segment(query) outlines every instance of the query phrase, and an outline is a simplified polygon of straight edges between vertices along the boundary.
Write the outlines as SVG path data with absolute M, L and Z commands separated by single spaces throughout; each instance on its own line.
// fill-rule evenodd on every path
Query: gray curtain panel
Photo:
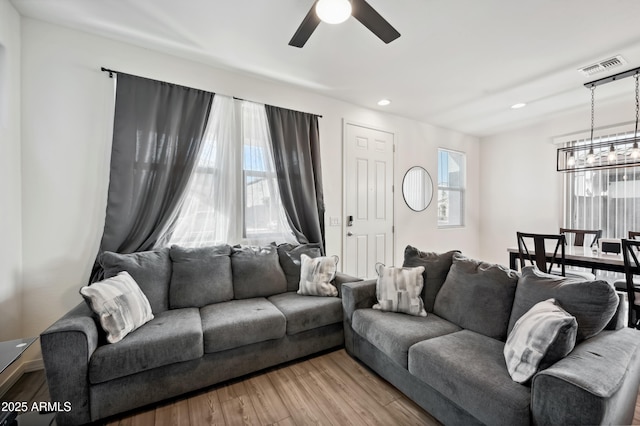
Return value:
M 325 210 L 321 174 L 320 151 L 318 123 L 318 116 L 314 115 L 266 105 L 266 111 L 271 134 L 276 172 L 281 196 L 288 220 L 300 244 L 319 243 L 323 254 L 325 249 L 324 232 L 324 214 Z
M 181 203 L 185 188 L 196 163 L 214 94 L 208 92 L 126 74 L 118 73 L 116 93 L 114 126 L 109 187 L 104 231 L 98 256 L 105 251 L 128 253 L 149 250 L 160 245 L 170 233 L 174 216 Z M 102 273 L 96 261 L 91 278 L 92 282 L 101 278 Z

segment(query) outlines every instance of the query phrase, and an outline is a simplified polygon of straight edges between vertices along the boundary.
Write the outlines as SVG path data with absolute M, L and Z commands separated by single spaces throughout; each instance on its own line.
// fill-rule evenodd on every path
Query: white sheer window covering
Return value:
M 243 101 L 220 95 L 215 95 L 197 168 L 190 181 L 185 200 L 177 219 L 176 228 L 169 243 L 194 247 L 225 243 L 258 245 L 273 242 L 296 242 L 287 222 L 277 185 L 267 121 L 264 105 Z
M 580 229 L 602 229 L 604 238 L 627 238 L 629 231 L 640 231 L 640 166 L 609 169 L 604 169 L 574 172 L 565 174 L 564 186 L 565 202 L 565 227 Z M 630 137 L 629 133 L 620 133 L 601 137 L 593 142 L 605 142 Z M 567 146 L 589 145 L 590 140 L 581 140 L 568 143 Z M 604 164 L 608 161 L 606 157 L 601 157 L 596 160 Z

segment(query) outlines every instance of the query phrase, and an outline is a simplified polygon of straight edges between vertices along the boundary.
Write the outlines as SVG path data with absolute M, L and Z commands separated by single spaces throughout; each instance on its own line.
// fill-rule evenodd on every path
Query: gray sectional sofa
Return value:
M 428 315 L 424 317 L 371 309 L 376 302 L 376 280 L 345 284 L 342 288 L 346 348 L 349 354 L 363 362 L 446 425 L 461 424 L 519 425 L 540 424 L 566 425 L 579 424 L 630 424 L 633 418 L 640 379 L 640 331 L 624 327 L 624 306 L 613 289 L 604 281 L 578 282 L 543 274 L 531 267 L 524 268 L 521 274 L 503 267 L 469 259 L 456 252 L 439 254 L 422 252 L 412 247 L 406 247 L 404 267 L 425 266 L 422 296 Z M 570 353 L 550 365 L 542 367 L 526 383 L 518 383 L 510 376 L 505 359 L 505 341 L 517 322 L 534 304 L 554 297 L 577 322 L 576 345 Z
M 71 402 L 72 410 L 57 414 L 58 425 L 85 424 L 324 350 L 343 345 L 343 312 L 340 297 L 316 297 L 297 294 L 300 271 L 300 254 L 319 255 L 317 249 L 307 246 L 275 245 L 260 248 L 220 246 L 195 249 L 176 247 L 125 255 L 106 252 L 100 258 L 107 278 L 127 270 L 149 300 L 154 318 L 116 343 L 108 344 L 99 323 L 86 303 L 82 302 L 41 334 L 41 344 L 47 379 L 52 401 Z M 342 282 L 358 280 L 338 273 L 333 283 L 340 293 Z

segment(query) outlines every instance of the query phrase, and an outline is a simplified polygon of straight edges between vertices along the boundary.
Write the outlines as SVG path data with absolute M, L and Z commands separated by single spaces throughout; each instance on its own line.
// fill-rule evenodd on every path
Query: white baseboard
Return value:
M 2 382 L 0 382 L 0 398 L 6 394 L 12 386 L 16 384 L 19 379 L 21 378 L 24 373 L 36 371 L 44 369 L 44 364 L 42 358 L 32 360 L 23 362 Z

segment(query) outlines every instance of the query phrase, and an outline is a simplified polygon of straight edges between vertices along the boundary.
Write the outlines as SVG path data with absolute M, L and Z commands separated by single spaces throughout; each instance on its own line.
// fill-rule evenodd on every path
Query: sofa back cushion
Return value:
M 304 254 L 311 258 L 315 258 L 321 256 L 320 244 L 307 244 L 297 245 L 286 243 L 284 243 L 277 246 L 277 248 L 280 264 L 286 277 L 287 283 L 287 291 L 298 291 L 301 274 L 301 255 Z
M 133 253 L 129 254 L 122 254 L 111 252 L 104 252 L 100 257 L 100 263 L 104 270 L 105 278 L 109 278 L 114 276 L 123 271 L 128 272 L 138 285 L 148 299 L 154 314 L 165 311 L 169 308 L 169 290 L 172 272 L 172 263 L 169 254 L 169 248 L 165 248 L 157 250 Z
M 259 247 L 241 246 L 234 246 L 232 249 L 231 259 L 234 293 L 234 299 L 244 299 L 258 297 L 267 297 L 276 294 L 282 293 L 287 291 L 287 280 L 279 262 L 277 247 L 273 245 Z
M 171 308 L 202 307 L 211 304 L 227 301 L 233 299 L 233 289 L 231 263 L 230 257 L 231 247 L 226 245 L 192 248 L 187 248 L 174 245 L 170 250 L 170 256 L 173 263 L 173 270 L 171 279 L 169 300 Z
M 433 252 L 423 252 L 409 245 L 405 249 L 403 267 L 424 267 L 423 278 L 424 283 L 421 295 L 424 302 L 424 307 L 427 312 L 433 312 L 436 296 L 440 290 L 446 279 L 448 273 L 452 264 L 454 253 L 459 253 L 459 251 L 451 251 L 441 254 Z
M 528 266 L 522 269 L 522 275 L 518 282 L 509 327 L 509 333 L 519 318 L 532 308 L 536 304 L 541 301 L 553 298 L 570 314 L 575 316 L 578 325 L 577 336 L 577 343 L 597 334 L 604 329 L 616 312 L 619 299 L 613 287 L 605 281 L 585 281 L 546 274 L 541 272 L 533 266 Z
M 453 256 L 453 263 L 445 281 L 436 298 L 434 306 L 435 314 L 456 324 L 461 327 L 502 341 L 506 340 L 508 326 L 519 274 L 503 266 L 484 262 L 467 258 L 456 252 Z

